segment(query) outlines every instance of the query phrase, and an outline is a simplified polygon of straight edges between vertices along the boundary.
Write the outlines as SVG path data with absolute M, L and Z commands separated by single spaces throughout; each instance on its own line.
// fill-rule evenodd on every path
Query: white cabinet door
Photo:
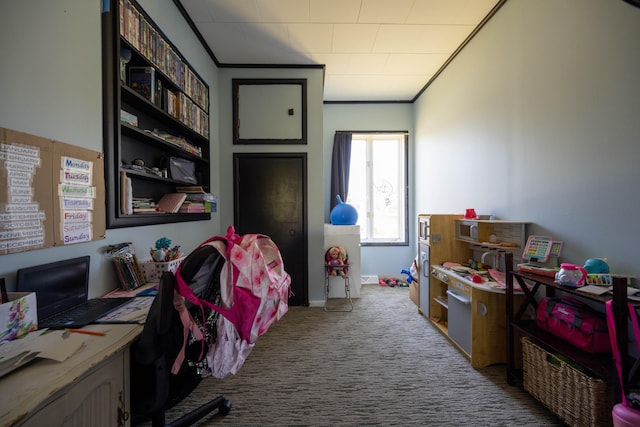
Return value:
M 128 401 L 125 391 L 125 376 L 128 372 L 128 351 L 122 351 L 110 358 L 93 372 L 76 383 L 65 392 L 59 393 L 59 397 L 50 402 L 27 420 L 23 425 L 36 427 L 43 426 L 75 426 L 114 427 L 119 426 L 119 408 Z M 125 406 L 122 410 L 128 412 L 129 408 Z

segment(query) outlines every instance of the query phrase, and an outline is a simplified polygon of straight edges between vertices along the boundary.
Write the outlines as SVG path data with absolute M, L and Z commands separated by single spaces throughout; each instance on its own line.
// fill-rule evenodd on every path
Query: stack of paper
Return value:
M 153 297 L 148 297 L 144 296 L 142 297 L 136 297 L 127 303 L 115 310 L 96 320 L 95 323 L 131 323 L 144 324 L 146 320 L 150 307 L 154 299 Z
M 581 287 L 576 288 L 578 291 L 590 294 L 598 295 L 602 295 L 607 293 L 611 291 L 611 287 L 605 286 L 590 285 L 586 285 Z
M 63 362 L 77 352 L 85 343 L 86 336 L 79 334 L 71 334 L 67 333 L 63 330 L 39 330 L 30 333 L 23 338 L 3 343 L 0 347 L 0 378 L 36 358 L 44 358 L 60 362 Z

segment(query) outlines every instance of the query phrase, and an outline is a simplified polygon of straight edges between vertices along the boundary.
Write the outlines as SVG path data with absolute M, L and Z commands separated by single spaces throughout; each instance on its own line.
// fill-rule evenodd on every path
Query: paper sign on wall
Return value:
M 102 153 L 41 137 L 0 127 L 0 255 L 67 244 L 84 242 L 105 237 L 106 216 L 105 209 L 104 161 Z

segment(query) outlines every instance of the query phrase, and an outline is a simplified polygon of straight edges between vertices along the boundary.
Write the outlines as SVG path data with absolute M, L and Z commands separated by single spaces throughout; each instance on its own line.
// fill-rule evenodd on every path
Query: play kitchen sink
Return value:
M 446 263 L 432 267 L 431 275 L 441 286 L 434 287 L 437 291 L 432 296 L 436 302 L 442 306 L 446 315 L 446 322 L 434 318 L 430 319 L 471 362 L 472 367 L 478 368 L 506 361 L 506 301 L 504 281 L 504 273 L 496 270 L 477 270 L 455 263 Z M 515 298 L 522 298 L 521 294 Z

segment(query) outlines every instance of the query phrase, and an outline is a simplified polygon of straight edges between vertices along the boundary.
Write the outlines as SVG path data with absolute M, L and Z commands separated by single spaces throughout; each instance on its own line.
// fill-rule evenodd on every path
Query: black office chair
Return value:
M 219 396 L 169 424 L 165 422 L 165 412 L 188 396 L 200 382 L 202 378 L 195 367 L 191 366 L 185 361 L 177 375 L 173 375 L 170 371 L 176 356 L 182 347 L 183 339 L 183 327 L 177 311 L 173 307 L 174 284 L 175 278 L 172 272 L 164 272 L 161 277 L 159 285 L 159 292 L 152 304 L 140 338 L 131 350 L 131 409 L 133 426 L 150 418 L 154 427 L 165 426 L 189 426 L 217 409 L 221 415 L 228 415 L 232 403 L 223 396 Z

